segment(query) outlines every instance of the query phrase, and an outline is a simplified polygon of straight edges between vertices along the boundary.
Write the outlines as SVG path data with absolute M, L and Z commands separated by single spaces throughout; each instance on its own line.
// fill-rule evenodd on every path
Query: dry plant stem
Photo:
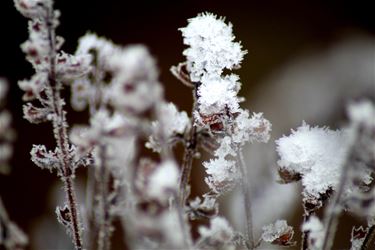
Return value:
M 85 237 L 87 244 L 87 248 L 90 249 L 95 249 L 94 246 L 94 242 L 96 242 L 96 231 L 95 226 L 96 228 L 95 218 L 94 207 L 96 206 L 95 202 L 95 195 L 97 192 L 97 185 L 95 175 L 95 169 L 90 167 L 87 170 L 88 175 L 87 173 L 86 195 L 86 209 L 85 209 L 87 229 L 85 231 Z
M 368 231 L 361 247 L 361 250 L 370 250 L 371 245 L 370 245 L 375 236 L 375 227 L 374 225 L 370 227 Z
M 253 231 L 252 212 L 251 206 L 250 187 L 248 183 L 247 182 L 248 178 L 247 170 L 243 155 L 241 150 L 239 150 L 238 155 L 239 160 L 240 170 L 242 173 L 242 179 L 241 177 L 242 185 L 242 192 L 244 197 L 246 220 L 246 226 L 245 224 L 246 230 L 247 240 L 246 245 L 248 249 L 253 249 L 255 248 Z
M 109 192 L 108 188 L 109 182 L 109 172 L 106 165 L 106 145 L 100 145 L 99 148 L 100 165 L 98 170 L 99 174 L 98 178 L 100 178 L 99 182 L 100 184 L 100 200 L 99 204 L 101 205 L 100 211 L 101 211 L 99 223 L 98 246 L 98 250 L 109 250 L 110 248 L 111 225 L 110 216 L 110 211 L 108 200 L 108 196 Z
M 181 200 L 181 196 L 177 194 L 174 198 L 173 204 L 178 214 L 178 221 L 181 231 L 183 234 L 184 242 L 185 246 L 183 246 L 187 249 L 192 249 L 192 241 L 191 236 L 186 218 L 185 219 L 184 203 L 181 204 L 178 199 L 180 198 Z M 160 124 L 160 128 L 159 132 L 161 140 L 160 142 L 161 146 L 161 155 L 162 161 L 166 161 L 171 160 L 175 161 L 172 151 L 167 142 L 166 138 L 162 119 L 159 119 Z M 161 109 L 159 105 L 158 110 L 154 110 L 154 111 L 157 117 Z M 191 169 L 191 165 L 190 163 L 190 167 Z
M 180 204 L 182 207 L 185 205 L 188 194 L 188 188 L 192 166 L 194 156 L 196 152 L 197 146 L 197 130 L 196 126 L 194 126 L 193 118 L 192 118 L 190 135 L 185 146 L 185 149 L 183 157 L 182 167 L 182 171 L 180 181 L 180 188 L 179 186 L 180 194 Z M 194 100 L 192 113 L 191 116 L 193 117 L 194 113 L 194 112 L 197 108 L 197 87 L 196 85 L 193 91 L 193 96 Z
M 344 191 L 345 186 L 348 179 L 348 173 L 350 170 L 350 164 L 353 154 L 354 143 L 358 133 L 358 128 L 353 128 L 353 135 L 352 144 L 349 150 L 346 158 L 344 162 L 344 166 L 342 172 L 338 187 L 332 201 L 325 211 L 325 215 L 323 223 L 324 223 L 325 232 L 323 240 L 323 244 L 322 249 L 324 250 L 328 250 L 332 248 L 333 243 L 338 223 L 338 218 L 340 214 L 342 209 L 340 208 L 341 198 Z
M 309 246 L 308 245 L 309 231 L 303 231 L 302 234 L 302 238 L 301 249 L 304 250 L 308 250 Z M 311 213 L 309 213 L 306 211 L 304 211 L 303 219 L 303 223 L 306 223 L 309 219 L 311 215 Z
M 48 76 L 48 80 L 50 95 L 49 95 L 51 104 L 55 117 L 53 121 L 54 134 L 57 145 L 59 149 L 59 158 L 61 166 L 61 171 L 63 175 L 61 179 L 63 180 L 65 190 L 67 197 L 70 214 L 70 221 L 74 244 L 76 249 L 82 249 L 82 243 L 80 231 L 80 224 L 78 216 L 76 198 L 73 182 L 74 173 L 70 161 L 69 156 L 68 139 L 65 122 L 65 113 L 62 107 L 62 100 L 60 95 L 61 83 L 56 81 L 55 63 L 56 57 L 56 50 L 55 31 L 53 25 L 53 8 L 47 8 L 46 22 L 48 26 L 48 37 L 50 45 L 49 59 L 50 67 Z

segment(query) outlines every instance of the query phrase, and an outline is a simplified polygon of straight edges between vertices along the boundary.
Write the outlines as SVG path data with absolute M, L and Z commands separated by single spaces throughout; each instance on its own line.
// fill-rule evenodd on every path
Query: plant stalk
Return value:
M 50 90 L 50 95 L 49 95 L 52 108 L 55 115 L 53 121 L 54 135 L 59 151 L 59 158 L 61 165 L 62 179 L 64 183 L 64 186 L 67 197 L 70 216 L 70 220 L 73 239 L 73 242 L 77 250 L 82 250 L 82 242 L 80 230 L 80 223 L 78 215 L 75 190 L 74 191 L 73 179 L 74 175 L 70 160 L 68 139 L 66 127 L 67 127 L 66 122 L 65 112 L 62 107 L 63 101 L 60 95 L 61 84 L 56 79 L 55 63 L 56 59 L 56 52 L 55 29 L 53 26 L 53 10 L 51 6 L 47 11 L 46 21 L 48 28 L 48 36 L 50 48 L 49 57 L 50 69 L 48 75 L 48 82 Z

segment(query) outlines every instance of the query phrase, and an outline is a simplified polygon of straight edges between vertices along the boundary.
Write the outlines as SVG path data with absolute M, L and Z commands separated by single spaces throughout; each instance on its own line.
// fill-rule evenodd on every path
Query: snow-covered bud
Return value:
M 190 123 L 189 117 L 185 111 L 179 112 L 176 106 L 172 103 L 162 103 L 160 112 L 159 113 L 159 120 L 152 122 L 152 134 L 149 138 L 149 140 L 146 144 L 146 147 L 151 149 L 156 152 L 161 152 L 160 146 L 160 142 L 161 136 L 165 136 L 167 141 L 172 144 L 174 136 L 179 136 L 183 137 L 186 130 L 188 130 Z M 161 135 L 162 132 L 165 135 Z
M 304 187 L 304 197 L 315 197 L 315 199 L 319 199 L 321 195 L 326 193 L 330 189 L 335 189 L 341 175 L 341 171 L 343 166 L 343 159 L 345 159 L 347 138 L 344 131 L 334 131 L 327 128 L 311 127 L 304 122 L 296 131 L 292 130 L 291 135 L 282 137 L 276 141 L 277 149 L 280 159 L 278 163 L 283 173 L 290 173 L 290 176 L 300 175 L 302 179 L 302 183 Z
M 232 189 L 236 184 L 236 182 L 240 177 L 235 161 L 225 159 L 221 157 L 220 158 L 214 159 L 203 163 L 203 165 L 206 169 L 206 173 L 209 175 L 205 179 L 205 181 L 212 191 L 219 193 L 226 192 Z
M 184 44 L 190 46 L 183 53 L 187 59 L 187 68 L 190 73 L 190 77 L 193 82 L 200 82 L 203 75 L 221 75 L 224 69 L 233 69 L 239 67 L 240 64 L 246 51 L 243 51 L 240 43 L 233 41 L 235 37 L 232 32 L 232 24 L 227 24 L 224 22 L 224 18 L 218 18 L 214 15 L 209 13 L 201 13 L 197 17 L 189 19 L 187 27 L 180 29 L 184 38 Z

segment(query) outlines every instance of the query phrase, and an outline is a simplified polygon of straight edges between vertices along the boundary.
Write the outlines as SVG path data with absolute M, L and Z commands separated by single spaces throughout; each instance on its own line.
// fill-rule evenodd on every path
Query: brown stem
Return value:
M 48 28 L 48 36 L 50 48 L 49 57 L 50 68 L 48 76 L 49 94 L 52 108 L 55 115 L 54 119 L 53 119 L 54 135 L 59 151 L 59 158 L 61 166 L 62 180 L 63 180 L 69 206 L 71 227 L 73 238 L 73 242 L 77 250 L 82 250 L 82 243 L 80 231 L 80 224 L 78 216 L 75 192 L 73 182 L 74 171 L 70 163 L 68 138 L 66 128 L 67 127 L 66 123 L 65 112 L 62 107 L 63 101 L 60 95 L 61 84 L 56 79 L 55 63 L 56 59 L 56 49 L 55 32 L 53 24 L 53 8 L 49 7 L 47 10 L 46 21 Z

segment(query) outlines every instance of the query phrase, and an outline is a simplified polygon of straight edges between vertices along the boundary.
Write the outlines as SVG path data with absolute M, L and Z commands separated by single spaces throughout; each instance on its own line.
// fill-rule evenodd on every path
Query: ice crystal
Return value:
M 199 111 L 202 115 L 207 116 L 219 113 L 226 109 L 229 109 L 229 112 L 234 113 L 238 111 L 239 105 L 239 100 L 237 96 L 239 89 L 238 76 L 234 75 L 230 75 L 223 78 L 219 77 L 214 77 L 204 76 L 202 79 L 202 83 L 198 89 L 198 97 Z
M 232 24 L 226 24 L 223 18 L 217 18 L 214 14 L 208 13 L 202 13 L 196 17 L 188 20 L 188 26 L 180 29 L 184 38 L 184 44 L 190 46 L 183 52 L 187 59 L 188 67 L 192 81 L 196 82 L 200 81 L 203 75 L 221 75 L 223 69 L 232 69 L 239 66 L 246 52 L 242 50 L 241 43 L 233 41 L 235 37 L 232 32 Z
M 248 141 L 253 142 L 255 141 L 267 143 L 270 137 L 271 128 L 271 124 L 268 120 L 264 118 L 262 113 L 254 113 L 249 119 L 249 112 L 246 110 L 241 110 L 234 122 L 234 126 L 233 139 L 234 143 L 243 144 Z
M 220 158 L 212 159 L 208 162 L 204 162 L 203 165 L 206 169 L 206 172 L 209 176 L 205 178 L 207 184 L 214 192 L 219 193 L 227 191 L 235 185 L 235 181 L 239 179 L 239 173 L 236 167 L 236 162 L 231 160 L 227 160 L 222 157 L 218 157 Z

